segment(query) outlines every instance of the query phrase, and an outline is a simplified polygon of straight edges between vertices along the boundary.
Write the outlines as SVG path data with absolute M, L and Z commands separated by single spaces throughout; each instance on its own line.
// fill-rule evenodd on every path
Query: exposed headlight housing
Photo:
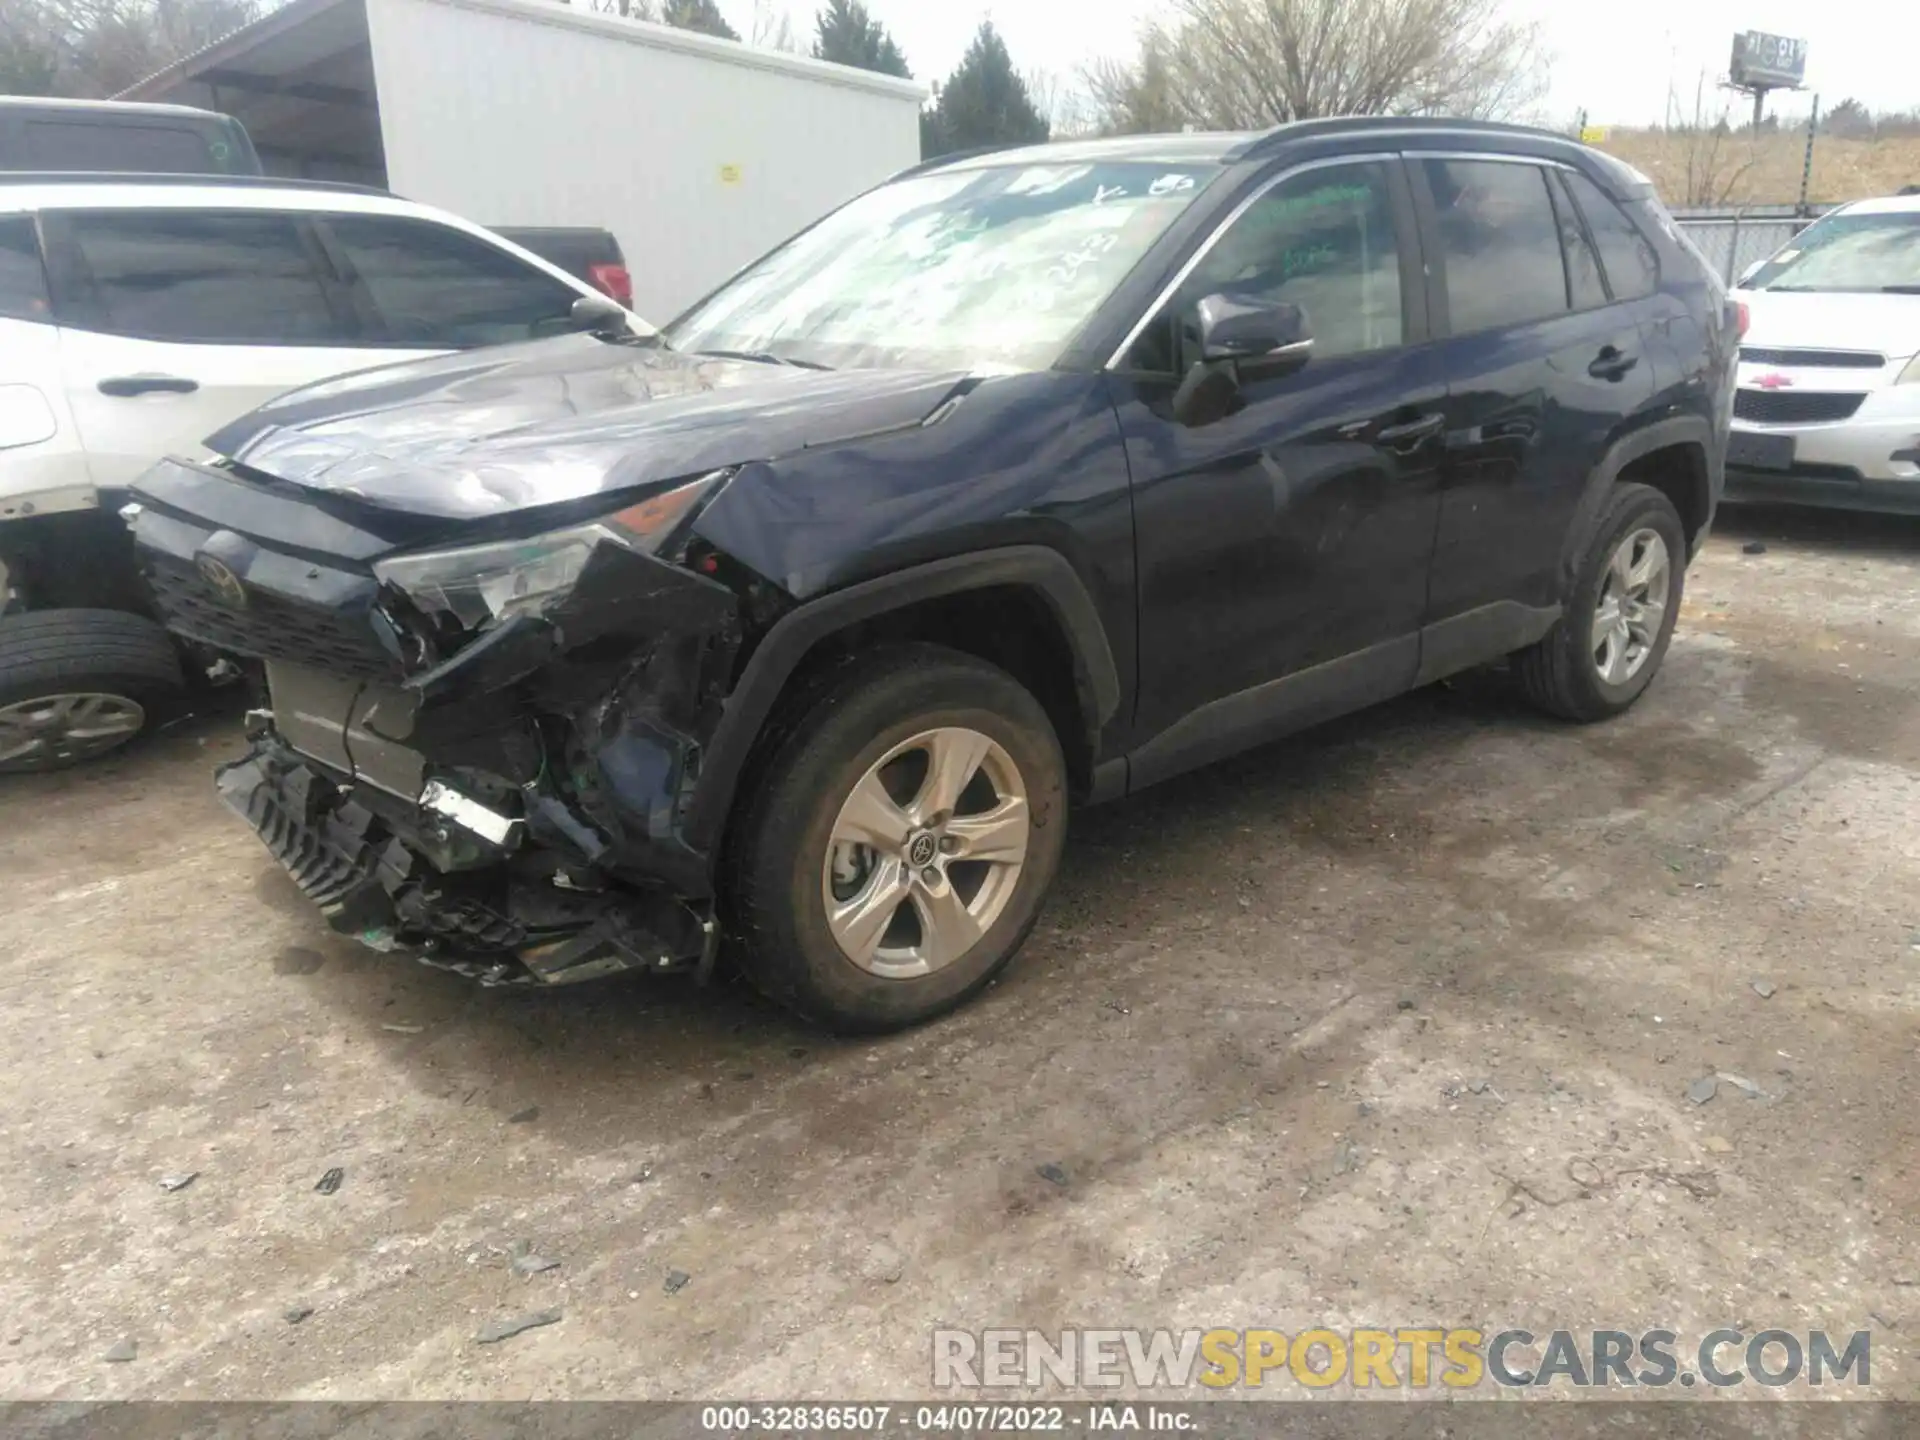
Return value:
M 406 594 L 423 612 L 448 616 L 464 629 L 476 629 L 528 613 L 539 613 L 571 592 L 599 544 L 610 543 L 642 554 L 654 554 L 707 491 L 728 472 L 714 472 L 596 520 L 526 538 L 393 556 L 374 563 L 376 578 Z
M 1895 383 L 1899 384 L 1920 383 L 1920 354 L 1917 354 L 1902 371 Z

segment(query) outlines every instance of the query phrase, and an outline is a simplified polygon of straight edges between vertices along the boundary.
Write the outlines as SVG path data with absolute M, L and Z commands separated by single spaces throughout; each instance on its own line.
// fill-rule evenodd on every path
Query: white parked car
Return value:
M 52 768 L 125 744 L 182 683 L 181 657 L 150 617 L 115 494 L 163 454 L 197 452 L 201 439 L 283 391 L 346 371 L 570 330 L 610 327 L 650 334 L 649 328 L 578 279 L 480 227 L 438 210 L 352 187 L 241 178 L 0 174 L 0 772 Z
M 1750 324 L 1742 344 L 1727 468 L 1726 500 L 1774 500 L 1857 509 L 1920 511 L 1920 195 L 1855 202 L 1830 213 L 1800 234 L 1790 245 L 1744 275 L 1735 296 L 1749 308 Z

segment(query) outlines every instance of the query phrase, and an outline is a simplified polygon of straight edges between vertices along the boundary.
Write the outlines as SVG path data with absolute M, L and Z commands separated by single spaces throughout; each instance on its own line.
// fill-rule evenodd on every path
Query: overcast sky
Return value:
M 1657 123 L 1663 116 L 1670 84 L 1691 110 L 1694 81 L 1704 68 L 1712 81 L 1725 75 L 1734 31 L 1753 27 L 1809 41 L 1808 85 L 1820 93 L 1824 107 L 1852 95 L 1877 110 L 1920 107 L 1920 5 L 1910 0 L 1831 0 L 1810 6 L 1802 0 L 1610 0 L 1604 5 L 1565 0 L 1504 0 L 1510 15 L 1539 22 L 1552 67 L 1544 117 L 1563 122 L 1585 107 L 1593 124 Z M 1046 70 L 1068 85 L 1084 63 L 1100 55 L 1127 53 L 1140 20 L 1160 10 L 1161 0 L 868 0 L 869 9 L 894 35 L 919 79 L 943 78 L 957 63 L 981 18 L 991 15 L 1022 70 Z M 806 0 L 757 0 L 763 13 L 786 8 L 802 41 L 811 44 L 813 5 Z M 756 0 L 720 0 L 721 8 L 743 36 L 751 31 Z M 1768 102 L 1804 111 L 1805 96 Z

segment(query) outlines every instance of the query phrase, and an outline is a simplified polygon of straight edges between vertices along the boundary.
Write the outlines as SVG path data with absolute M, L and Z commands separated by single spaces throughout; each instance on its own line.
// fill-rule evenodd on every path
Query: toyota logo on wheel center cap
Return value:
M 244 585 L 232 568 L 217 558 L 203 553 L 195 559 L 196 568 L 212 588 L 218 600 L 234 610 L 247 608 L 248 598 Z
M 923 831 L 913 836 L 908 845 L 907 859 L 914 868 L 923 868 L 932 863 L 937 851 L 937 842 L 931 833 Z

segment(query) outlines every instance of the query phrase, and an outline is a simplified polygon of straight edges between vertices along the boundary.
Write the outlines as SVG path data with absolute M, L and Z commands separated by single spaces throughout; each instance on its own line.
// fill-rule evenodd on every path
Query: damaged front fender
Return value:
M 437 717 L 511 690 L 547 738 L 547 761 L 536 781 L 522 788 L 531 838 L 598 868 L 663 885 L 679 895 L 703 896 L 711 892 L 708 858 L 685 842 L 681 822 L 700 771 L 700 756 L 719 722 L 742 634 L 739 599 L 729 588 L 688 568 L 607 541 L 596 546 L 571 591 L 543 612 L 513 615 L 403 683 L 421 705 L 416 734 L 430 736 Z

